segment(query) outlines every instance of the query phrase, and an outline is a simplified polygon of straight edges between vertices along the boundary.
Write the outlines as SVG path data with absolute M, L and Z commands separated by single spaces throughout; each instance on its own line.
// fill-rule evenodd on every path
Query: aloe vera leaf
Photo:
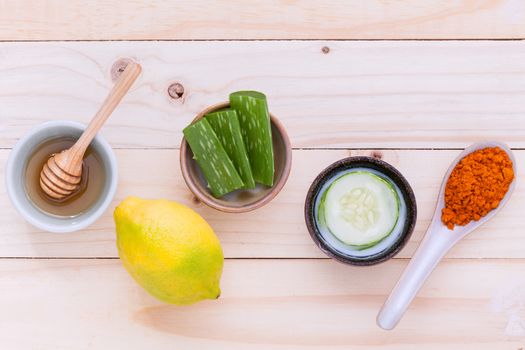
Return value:
M 221 143 L 207 120 L 203 119 L 187 127 L 182 131 L 194 155 L 194 157 L 201 169 L 207 182 L 212 195 L 217 198 L 244 186 L 243 182 L 231 160 L 228 156 Z
M 269 186 L 273 186 L 274 180 L 274 157 L 272 140 L 271 123 L 265 94 L 254 91 L 240 91 L 230 94 L 230 106 L 238 113 L 242 134 L 249 158 L 253 176 L 256 182 Z
M 255 187 L 255 181 L 253 177 L 249 160 L 243 139 L 237 114 L 233 109 L 223 109 L 216 112 L 209 113 L 205 117 L 213 129 L 229 157 L 232 161 L 245 185 L 245 188 L 251 189 Z

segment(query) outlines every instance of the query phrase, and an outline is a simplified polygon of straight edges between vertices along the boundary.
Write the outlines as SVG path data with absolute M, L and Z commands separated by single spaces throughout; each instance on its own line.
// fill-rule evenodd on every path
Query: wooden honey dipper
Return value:
M 82 177 L 82 165 L 84 155 L 89 145 L 97 133 L 120 102 L 131 86 L 141 73 L 141 67 L 139 64 L 132 62 L 127 65 L 125 69 L 121 74 L 100 108 L 88 126 L 74 145 L 68 149 L 52 155 L 44 165 L 40 175 L 40 186 L 45 193 L 52 198 L 59 201 L 63 200 L 73 194 L 79 189 Z

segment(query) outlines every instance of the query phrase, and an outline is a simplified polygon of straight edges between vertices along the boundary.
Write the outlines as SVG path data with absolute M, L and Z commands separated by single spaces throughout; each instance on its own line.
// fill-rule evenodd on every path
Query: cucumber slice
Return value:
M 324 222 L 329 231 L 338 239 L 348 245 L 369 247 L 379 242 L 390 234 L 396 225 L 399 215 L 399 200 L 397 192 L 392 184 L 386 180 L 372 173 L 364 171 L 356 171 L 343 175 L 332 183 L 326 191 L 326 196 L 322 202 L 324 218 Z

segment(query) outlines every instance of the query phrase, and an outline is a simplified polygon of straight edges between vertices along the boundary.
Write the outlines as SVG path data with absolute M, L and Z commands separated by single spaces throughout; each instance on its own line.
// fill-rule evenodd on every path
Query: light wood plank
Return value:
M 144 1 L 136 0 L 127 1 L 125 6 L 119 1 L 47 1 L 39 2 L 23 0 L 0 2 L 0 40 L 70 40 L 87 39 L 91 40 L 138 39 L 396 39 L 525 38 L 525 6 L 521 0 L 428 1 L 424 2 L 416 0 L 398 2 L 394 1 L 366 0 L 320 2 L 311 0 L 296 1 L 276 0 L 260 2 L 198 0 L 184 2 L 155 0 Z
M 267 93 L 271 111 L 283 121 L 291 137 L 293 147 L 421 148 L 444 147 L 462 147 L 480 139 L 498 139 L 509 143 L 514 147 L 525 147 L 525 41 L 485 42 L 355 42 L 298 41 L 294 42 L 101 42 L 41 43 L 4 43 L 0 45 L 0 147 L 11 147 L 32 125 L 52 119 L 71 119 L 87 122 L 95 112 L 112 84 L 109 71 L 114 62 L 121 57 L 135 57 L 144 67 L 143 75 L 105 127 L 103 133 L 114 147 L 175 148 L 179 146 L 182 128 L 189 123 L 196 113 L 209 105 L 226 100 L 230 92 L 242 89 L 256 89 Z M 167 96 L 167 87 L 178 81 L 186 88 L 182 99 L 172 100 Z M 331 48 L 327 55 L 321 51 L 324 46 Z
M 184 203 L 195 209 L 207 219 L 217 232 L 227 257 L 295 257 L 320 258 L 325 256 L 313 245 L 304 224 L 303 211 L 304 199 L 308 188 L 315 177 L 322 169 L 338 159 L 351 155 L 366 155 L 379 154 L 385 160 L 394 165 L 405 175 L 412 185 L 418 201 L 418 222 L 412 239 L 399 256 L 410 257 L 420 241 L 433 213 L 436 198 L 443 174 L 459 151 L 395 150 L 359 151 L 331 150 L 297 150 L 293 152 L 293 169 L 288 182 L 282 193 L 270 204 L 251 213 L 239 214 L 229 214 L 218 212 L 194 201 L 182 178 L 179 167 L 178 150 L 117 150 L 120 173 L 120 185 L 115 199 L 110 208 L 96 224 L 84 231 L 68 234 L 54 234 L 41 232 L 27 224 L 10 205 L 4 187 L 0 188 L 0 257 L 117 257 L 112 212 L 117 203 L 130 194 L 146 198 L 166 198 Z M 497 217 L 461 242 L 450 252 L 449 257 L 458 258 L 504 258 L 508 257 L 525 258 L 525 236 L 523 232 L 525 217 L 522 213 L 525 203 L 525 189 L 519 178 L 517 188 L 509 204 Z M 525 151 L 516 151 L 518 171 L 525 174 Z M 4 164 L 9 150 L 0 150 L 0 164 Z M 0 170 L 0 182 L 3 182 L 3 166 Z M 160 167 L 162 171 L 150 171 Z
M 175 307 L 157 302 L 132 281 L 118 260 L 24 260 L 2 259 L 0 263 L 0 341 L 3 348 L 24 349 L 46 348 L 115 349 L 124 346 L 128 349 L 161 348 L 210 349 L 359 349 L 518 349 L 525 340 L 523 303 L 525 299 L 525 260 L 475 260 L 445 261 L 439 265 L 397 328 L 390 332 L 380 330 L 375 324 L 375 317 L 387 294 L 405 265 L 407 261 L 390 261 L 380 266 L 365 268 L 350 267 L 327 260 L 226 260 L 221 284 L 222 294 L 220 299 L 185 307 Z

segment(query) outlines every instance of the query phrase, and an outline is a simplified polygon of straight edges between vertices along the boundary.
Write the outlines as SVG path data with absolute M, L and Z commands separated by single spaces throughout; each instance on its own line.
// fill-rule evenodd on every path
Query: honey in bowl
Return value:
M 83 161 L 82 179 L 79 188 L 76 192 L 62 200 L 58 201 L 48 196 L 42 189 L 40 185 L 40 173 L 44 165 L 51 155 L 62 151 L 69 148 L 75 143 L 76 139 L 69 137 L 61 137 L 47 140 L 37 146 L 29 158 L 24 172 L 26 193 L 29 199 L 36 208 L 48 215 L 59 217 L 69 218 L 77 216 L 85 212 L 93 206 L 102 194 L 104 188 L 106 172 L 100 155 L 90 146 L 86 151 Z

